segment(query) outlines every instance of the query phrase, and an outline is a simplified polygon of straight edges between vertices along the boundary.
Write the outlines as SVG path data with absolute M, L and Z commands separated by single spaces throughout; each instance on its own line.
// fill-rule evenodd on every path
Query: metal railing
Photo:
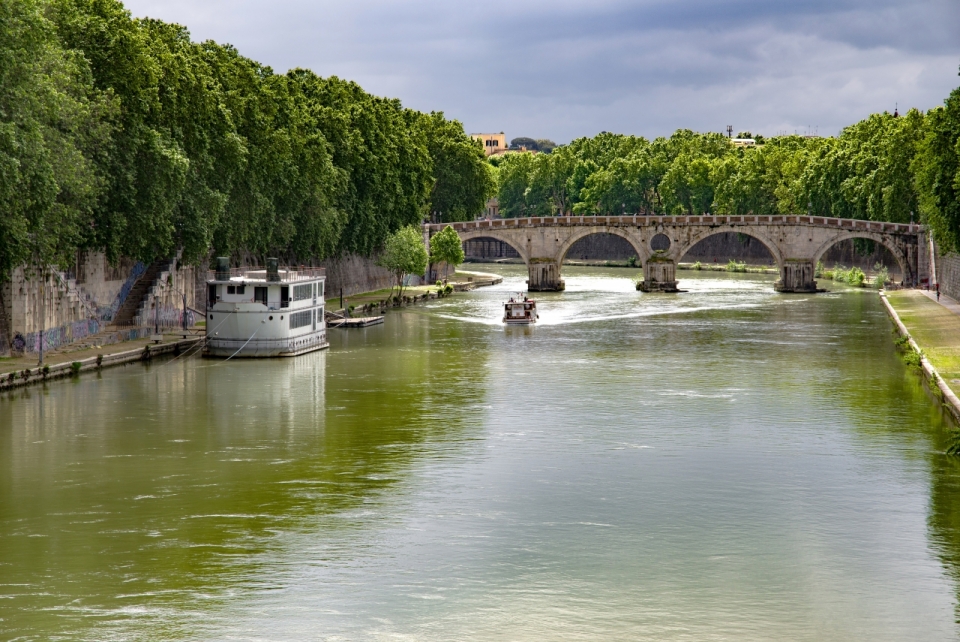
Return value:
M 314 279 L 325 276 L 325 268 L 309 267 L 287 267 L 278 270 L 279 282 L 293 282 Z M 267 280 L 267 269 L 262 267 L 248 267 L 246 268 L 231 268 L 229 272 L 230 278 L 243 278 L 263 281 Z M 225 280 L 219 277 L 224 273 L 216 270 L 207 270 L 207 280 Z

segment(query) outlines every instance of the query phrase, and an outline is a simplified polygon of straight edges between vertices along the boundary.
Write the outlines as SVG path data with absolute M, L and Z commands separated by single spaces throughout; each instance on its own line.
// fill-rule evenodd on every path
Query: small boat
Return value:
M 536 301 L 523 296 L 518 295 L 517 297 L 511 297 L 504 305 L 504 310 L 503 323 L 510 325 L 526 325 L 536 323 L 538 317 L 536 305 Z

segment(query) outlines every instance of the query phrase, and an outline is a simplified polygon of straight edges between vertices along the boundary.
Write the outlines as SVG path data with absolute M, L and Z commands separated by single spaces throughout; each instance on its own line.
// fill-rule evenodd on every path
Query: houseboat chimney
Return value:
M 277 258 L 266 258 L 266 278 L 268 282 L 279 282 L 280 278 Z
M 229 257 L 217 257 L 216 262 L 216 281 L 230 281 L 230 266 Z

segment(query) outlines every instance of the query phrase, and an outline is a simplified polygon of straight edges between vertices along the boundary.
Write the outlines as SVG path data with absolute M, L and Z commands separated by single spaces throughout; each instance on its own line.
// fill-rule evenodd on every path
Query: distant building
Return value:
M 751 138 L 732 138 L 731 143 L 736 147 L 755 147 L 757 143 L 755 139 Z
M 488 156 L 504 152 L 508 149 L 505 133 L 501 132 L 497 134 L 487 134 L 481 133 L 475 134 L 471 134 L 471 137 L 482 142 L 484 149 L 485 155 Z
M 488 220 L 500 218 L 499 205 L 498 198 L 495 196 L 486 201 L 483 218 Z

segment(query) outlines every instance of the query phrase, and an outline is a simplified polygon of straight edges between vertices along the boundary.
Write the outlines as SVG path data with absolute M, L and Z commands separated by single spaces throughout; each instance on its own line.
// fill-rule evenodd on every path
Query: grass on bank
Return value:
M 347 307 L 356 307 L 388 300 L 391 295 L 396 295 L 397 291 L 396 287 L 382 289 L 343 296 L 343 304 Z M 457 271 L 447 279 L 448 283 L 465 283 L 481 280 L 496 276 L 484 273 L 464 271 Z M 437 293 L 438 287 L 434 284 L 417 286 L 405 286 L 403 290 L 404 296 L 417 296 L 432 292 Z M 327 311 L 333 311 L 341 309 L 339 295 L 325 299 L 325 303 Z
M 937 370 L 944 381 L 955 393 L 960 394 L 960 316 L 928 298 L 919 290 L 898 290 L 887 293 L 887 299 L 927 358 Z

